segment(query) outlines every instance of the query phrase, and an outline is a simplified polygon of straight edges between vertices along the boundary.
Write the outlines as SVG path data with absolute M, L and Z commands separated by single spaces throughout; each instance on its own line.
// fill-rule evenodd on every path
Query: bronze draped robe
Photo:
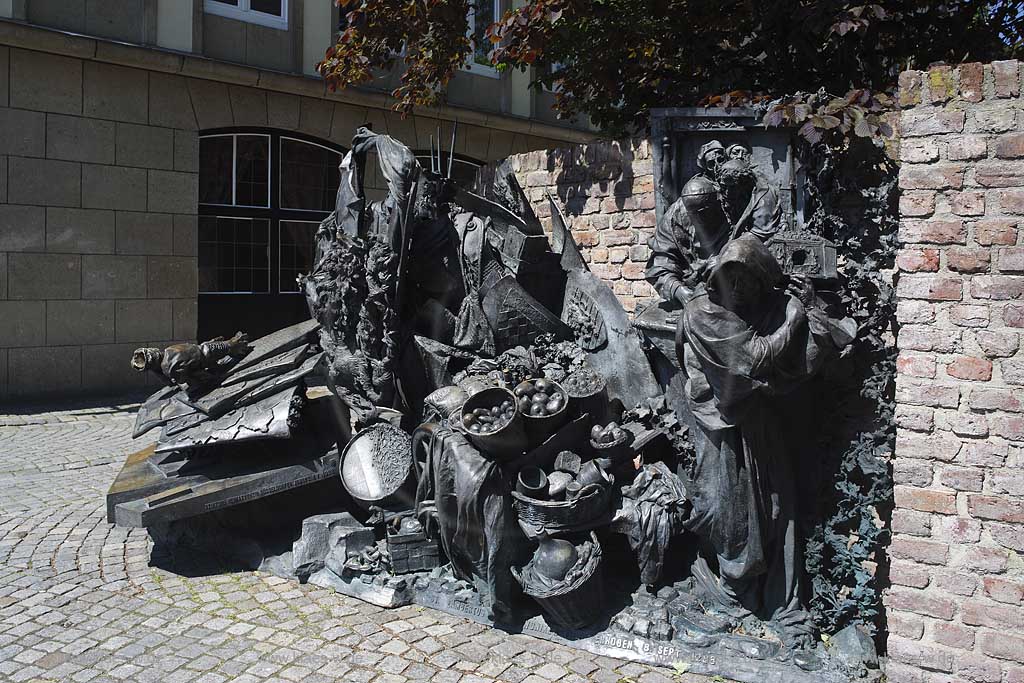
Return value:
M 718 267 L 730 262 L 742 262 L 761 282 L 765 295 L 745 318 L 715 302 L 702 285 L 683 310 L 677 343 L 687 376 L 687 398 L 696 423 L 697 463 L 688 489 L 694 509 L 685 526 L 701 537 L 717 560 L 719 583 L 713 589 L 742 604 L 746 609 L 794 629 L 798 637 L 806 637 L 810 631 L 799 601 L 799 582 L 803 569 L 796 531 L 795 488 L 789 440 L 801 437 L 789 423 L 798 386 L 817 372 L 828 355 L 835 350 L 830 321 L 823 310 L 812 306 L 803 313 L 793 310 L 803 304 L 777 288 L 783 278 L 777 263 L 757 238 L 744 236 L 727 244 L 719 257 Z M 785 323 L 787 311 L 794 315 L 792 323 Z

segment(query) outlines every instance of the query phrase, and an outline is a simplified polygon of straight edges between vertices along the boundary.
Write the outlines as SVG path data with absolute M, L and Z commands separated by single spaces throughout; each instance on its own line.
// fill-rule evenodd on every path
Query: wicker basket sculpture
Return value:
M 578 547 L 581 552 L 576 564 L 570 572 L 571 579 L 549 588 L 542 588 L 537 585 L 533 569 L 533 561 L 521 570 L 512 568 L 511 572 L 522 587 L 525 594 L 537 601 L 553 625 L 569 629 L 580 629 L 592 624 L 602 616 L 604 610 L 601 567 L 602 551 L 595 533 L 590 532 L 590 542 Z
M 577 499 L 562 501 L 538 500 L 524 495 L 516 491 L 512 491 L 513 505 L 517 513 L 520 525 L 527 537 L 533 539 L 543 534 L 554 535 L 592 529 L 608 521 L 611 509 L 611 500 L 614 480 L 610 476 L 611 482 L 607 485 L 594 485 L 583 490 Z

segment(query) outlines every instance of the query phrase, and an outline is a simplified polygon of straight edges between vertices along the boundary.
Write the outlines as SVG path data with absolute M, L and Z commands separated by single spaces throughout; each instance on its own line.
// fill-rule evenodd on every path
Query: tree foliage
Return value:
M 646 124 L 648 109 L 657 106 L 693 106 L 713 94 L 740 91 L 772 95 L 803 90 L 844 93 L 856 88 L 891 91 L 900 70 L 925 67 L 934 62 L 986 61 L 1016 55 L 1022 44 L 1024 2 L 893 0 L 871 4 L 800 0 L 528 0 L 521 8 L 509 11 L 488 29 L 492 62 L 500 68 L 534 68 L 535 85 L 555 86 L 558 110 L 563 116 L 586 115 L 610 134 Z M 418 105 L 437 103 L 452 75 L 472 58 L 473 46 L 467 36 L 466 16 L 475 0 L 336 0 L 343 10 L 341 33 L 319 68 L 332 88 L 368 82 L 376 69 L 402 66 L 402 84 L 394 93 L 397 109 L 408 112 Z

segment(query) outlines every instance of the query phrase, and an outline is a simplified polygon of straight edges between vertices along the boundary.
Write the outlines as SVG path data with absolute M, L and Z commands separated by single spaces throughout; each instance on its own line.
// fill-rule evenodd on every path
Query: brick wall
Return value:
M 899 297 L 897 408 L 898 435 L 894 462 L 895 508 L 892 517 L 891 588 L 887 590 L 889 681 L 955 681 L 1024 682 L 1024 426 L 1024 354 L 1019 343 L 1024 321 L 1024 249 L 1017 226 L 1024 214 L 1024 106 L 1019 63 L 1007 61 L 909 72 L 900 77 L 901 131 Z
M 643 278 L 649 252 L 647 241 L 653 234 L 655 223 L 654 177 L 649 142 L 643 139 L 619 142 L 604 142 L 559 149 L 534 151 L 512 157 L 513 168 L 546 229 L 550 231 L 550 213 L 547 195 L 554 196 L 593 273 L 608 282 L 627 310 L 632 312 L 638 304 L 655 296 L 654 290 Z

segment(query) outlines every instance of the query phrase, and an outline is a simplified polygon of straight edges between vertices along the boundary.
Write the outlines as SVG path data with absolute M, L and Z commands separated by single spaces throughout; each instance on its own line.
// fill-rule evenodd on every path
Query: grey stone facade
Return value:
M 582 139 L 583 132 L 468 110 L 447 109 L 404 120 L 389 110 L 386 98 L 376 93 L 327 93 L 320 80 L 187 55 L 72 35 L 0 19 L 0 401 L 40 396 L 122 392 L 145 389 L 149 379 L 130 370 L 128 360 L 134 347 L 195 339 L 197 314 L 198 139 L 203 129 L 254 126 L 299 132 L 347 146 L 356 127 L 367 122 L 423 150 L 429 147 L 428 136 L 455 118 L 461 123 L 458 152 L 486 161 Z M 41 13 L 47 3 L 31 3 Z

